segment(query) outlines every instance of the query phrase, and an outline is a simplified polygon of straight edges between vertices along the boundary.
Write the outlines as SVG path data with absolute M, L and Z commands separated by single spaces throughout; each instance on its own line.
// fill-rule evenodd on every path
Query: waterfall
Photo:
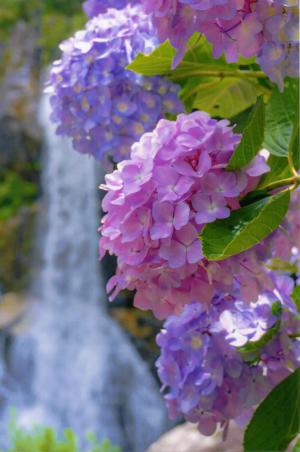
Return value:
M 40 109 L 40 118 L 45 137 L 45 154 L 43 170 L 44 206 L 40 215 L 40 236 L 39 245 L 42 258 L 35 286 L 35 301 L 31 314 L 32 319 L 29 331 L 18 336 L 12 346 L 9 368 L 13 378 L 19 381 L 19 392 L 23 397 L 15 397 L 13 403 L 17 405 L 19 423 L 27 427 L 37 424 L 50 425 L 59 431 L 70 426 L 80 438 L 80 443 L 83 451 L 86 432 L 92 431 L 99 439 L 108 437 L 125 452 L 144 452 L 147 446 L 158 437 L 165 427 L 165 410 L 155 382 L 147 366 L 141 359 L 117 324 L 107 315 L 106 308 L 107 302 L 97 256 L 97 234 L 99 203 L 97 192 L 97 165 L 94 160 L 73 151 L 70 141 L 57 136 L 49 120 L 50 107 L 48 98 L 44 95 Z

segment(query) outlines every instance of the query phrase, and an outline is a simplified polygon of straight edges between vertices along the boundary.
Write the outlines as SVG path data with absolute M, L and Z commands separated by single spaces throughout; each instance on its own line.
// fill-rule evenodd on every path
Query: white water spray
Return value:
M 144 452 L 147 446 L 160 435 L 165 426 L 165 412 L 161 397 L 146 364 L 140 358 L 122 331 L 108 315 L 105 308 L 106 298 L 98 267 L 97 250 L 97 231 L 99 203 L 97 196 L 96 164 L 92 159 L 74 152 L 69 141 L 55 135 L 54 128 L 49 121 L 50 110 L 48 99 L 45 95 L 42 100 L 40 115 L 45 137 L 45 159 L 43 179 L 45 207 L 42 213 L 41 232 L 42 265 L 35 284 L 38 301 L 32 310 L 33 321 L 26 336 L 18 337 L 12 349 L 11 367 L 21 380 L 20 387 L 26 394 L 21 405 L 17 407 L 20 423 L 29 427 L 36 423 L 54 426 L 59 431 L 70 426 L 80 438 L 80 443 L 83 448 L 85 433 L 92 430 L 99 439 L 107 437 L 127 452 Z

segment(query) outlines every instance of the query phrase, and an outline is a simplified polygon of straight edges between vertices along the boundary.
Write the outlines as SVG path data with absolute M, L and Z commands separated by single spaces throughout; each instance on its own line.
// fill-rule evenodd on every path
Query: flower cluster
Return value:
M 248 304 L 228 295 L 216 296 L 208 309 L 201 303 L 196 302 L 186 305 L 179 316 L 171 316 L 165 323 L 164 328 L 157 338 L 157 342 L 161 349 L 161 355 L 157 362 L 158 372 L 164 388 L 169 390 L 165 397 L 171 419 L 183 414 L 188 421 L 197 423 L 202 434 L 211 435 L 218 425 L 224 427 L 232 418 L 240 423 L 247 420 L 251 415 L 254 407 L 264 398 L 269 391 L 299 365 L 300 355 L 300 341 L 289 337 L 295 330 L 295 325 L 291 321 L 292 316 L 283 302 L 282 306 L 271 291 L 260 296 L 257 301 Z
M 183 109 L 177 95 L 179 87 L 160 77 L 143 78 L 125 69 L 139 51 L 146 52 L 153 48 L 152 30 L 148 17 L 144 16 L 138 8 L 127 7 L 121 11 L 111 9 L 105 14 L 96 17 L 87 23 L 85 30 L 77 32 L 75 36 L 61 44 L 62 58 L 53 64 L 47 91 L 51 93 L 52 121 L 58 123 L 57 133 L 72 137 L 75 149 L 83 153 L 91 154 L 99 160 L 109 154 L 114 161 L 119 161 L 128 156 L 131 145 L 146 131 L 153 129 L 159 119 L 167 113 L 176 114 Z
M 300 203 L 300 190 L 298 189 L 292 193 L 290 205 L 287 214 L 280 227 L 273 232 L 261 245 L 265 259 L 274 259 L 278 258 L 284 261 L 295 261 L 296 259 L 300 259 L 300 211 L 299 207 Z
M 151 309 L 159 319 L 180 310 L 183 305 L 197 298 L 209 303 L 217 288 L 234 292 L 242 290 L 247 298 L 258 294 L 262 286 L 268 286 L 273 283 L 257 262 L 255 252 L 244 253 L 219 264 L 207 262 L 203 257 L 199 235 L 204 224 L 229 216 L 231 210 L 239 207 L 238 197 L 254 185 L 259 175 L 267 171 L 268 167 L 262 157 L 258 157 L 239 173 L 226 171 L 226 165 L 240 139 L 239 135 L 233 133 L 227 120 L 218 121 L 203 112 L 179 115 L 175 122 L 161 119 L 153 132 L 144 134 L 139 142 L 133 145 L 130 159 L 118 164 L 117 170 L 106 176 L 103 188 L 108 191 L 103 201 L 103 210 L 107 213 L 102 220 L 100 247 L 100 256 L 104 255 L 106 251 L 117 256 L 118 260 L 117 274 L 108 282 L 108 290 L 113 292 L 112 298 L 122 289 L 136 289 L 135 305 L 142 309 Z
M 262 25 L 262 42 L 258 54 L 257 60 L 263 70 L 279 87 L 282 91 L 284 76 L 297 77 L 299 74 L 299 15 L 298 2 L 293 0 L 289 2 L 282 0 L 276 0 L 270 4 L 266 0 L 257 2 L 256 12 L 258 19 Z
M 296 1 L 287 2 L 283 0 L 225 0 L 221 2 L 216 0 L 175 0 L 171 2 L 165 2 L 149 0 L 143 0 L 145 11 L 152 16 L 154 26 L 161 41 L 169 38 L 171 42 L 178 50 L 175 64 L 179 62 L 184 53 L 187 41 L 195 31 L 203 33 L 212 44 L 214 57 L 219 57 L 224 53 L 228 62 L 236 62 L 240 54 L 246 57 L 257 56 L 257 60 L 268 76 L 282 89 L 284 76 L 296 77 L 298 73 L 299 48 L 298 27 L 298 10 Z
M 94 17 L 100 14 L 107 12 L 107 9 L 111 8 L 118 9 L 123 9 L 129 4 L 133 5 L 137 3 L 136 0 L 86 0 L 83 4 L 83 9 L 86 15 L 90 18 Z

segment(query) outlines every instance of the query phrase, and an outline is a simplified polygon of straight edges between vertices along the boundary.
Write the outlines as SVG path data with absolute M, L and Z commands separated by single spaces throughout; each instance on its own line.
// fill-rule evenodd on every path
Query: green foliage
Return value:
M 204 255 L 210 260 L 222 260 L 239 253 L 250 248 L 262 240 L 280 225 L 288 209 L 290 198 L 290 194 L 288 190 L 275 195 L 266 197 L 256 202 L 232 212 L 229 218 L 222 220 L 218 220 L 205 226 L 201 234 Z
M 60 0 L 0 0 L 0 40 L 5 41 L 9 36 L 14 25 L 19 21 L 24 21 L 28 23 L 38 31 L 40 38 L 38 44 L 42 51 L 42 61 L 45 65 L 52 59 L 53 53 L 57 53 L 57 45 L 64 39 L 71 35 L 75 31 L 83 27 L 86 19 L 82 11 L 82 0 L 70 0 L 66 1 Z
M 44 427 L 35 429 L 32 433 L 28 433 L 16 427 L 13 421 L 10 426 L 11 447 L 5 452 L 80 452 L 77 444 L 77 440 L 72 430 L 66 429 L 62 438 L 59 440 L 54 432 L 51 428 Z M 90 444 L 89 452 L 120 452 L 119 448 L 112 445 L 109 440 L 105 440 L 99 444 L 93 435 L 88 435 L 88 440 Z
M 271 96 L 266 108 L 266 123 L 264 147 L 270 151 L 270 153 L 279 157 L 283 157 L 287 156 L 293 128 L 294 121 L 297 115 L 299 96 L 299 85 L 297 80 L 288 79 L 284 92 L 280 93 L 277 87 L 273 88 Z
M 290 140 L 288 149 L 288 153 L 291 157 L 291 159 L 296 170 L 300 169 L 300 154 L 299 133 L 299 106 L 297 103 L 297 111 L 294 120 L 293 124 L 293 128 Z
M 243 132 L 242 138 L 230 160 L 228 166 L 228 170 L 238 170 L 246 166 L 256 155 L 261 149 L 264 137 L 265 109 L 263 99 L 259 97 L 256 104 L 251 113 L 248 120 Z
M 299 439 L 293 448 L 292 452 L 300 452 L 300 439 Z
M 8 171 L 4 173 L 4 174 L 0 184 L 0 220 L 5 220 L 15 215 L 22 206 L 31 204 L 36 198 L 38 190 L 37 184 L 26 180 L 16 173 L 14 172 Z
M 164 43 L 160 45 L 151 53 L 147 55 L 138 52 L 138 54 L 133 62 L 127 66 L 128 69 L 145 76 L 165 75 L 170 73 L 173 59 L 176 53 L 176 51 L 170 43 L 169 41 L 165 41 Z M 180 66 L 183 64 L 181 62 Z
M 297 263 L 293 262 L 286 261 L 279 258 L 272 258 L 269 263 L 266 265 L 268 269 L 275 271 L 279 271 L 292 274 L 296 274 L 298 270 L 297 267 Z
M 291 296 L 293 300 L 297 307 L 299 314 L 300 312 L 300 285 L 296 285 L 294 289 Z
M 173 71 L 172 64 L 175 53 L 174 49 L 168 41 L 161 45 L 148 55 L 138 54 L 135 60 L 127 68 L 144 76 L 163 75 L 169 76 L 173 81 L 182 85 L 181 97 L 187 110 L 200 109 L 204 110 L 213 116 L 230 118 L 252 106 L 255 102 L 259 94 L 266 91 L 258 80 L 265 77 L 257 69 L 252 60 L 243 59 L 235 64 L 228 64 L 223 57 L 217 59 L 213 58 L 211 45 L 196 33 L 189 42 L 188 49 L 183 59 Z
M 198 109 L 206 111 L 213 116 L 217 116 L 225 118 L 230 118 L 240 112 L 243 111 L 254 104 L 257 98 L 257 88 L 250 82 L 242 78 L 234 77 L 228 77 L 221 79 L 217 79 L 205 83 L 199 80 L 198 83 L 196 96 L 192 103 L 192 109 Z M 193 92 L 189 93 L 189 97 L 193 96 Z
M 59 54 L 58 47 L 59 43 L 70 36 L 76 31 L 83 28 L 86 21 L 86 19 L 80 11 L 69 16 L 59 12 L 59 10 L 57 11 L 46 12 L 41 15 L 40 26 L 40 35 L 39 44 L 41 49 L 43 50 L 42 55 L 42 63 L 47 64 L 50 62 L 54 54 Z
M 271 392 L 258 408 L 246 430 L 244 438 L 244 451 L 247 452 L 285 451 L 288 445 L 296 436 L 299 432 L 300 428 L 300 367 L 276 387 Z

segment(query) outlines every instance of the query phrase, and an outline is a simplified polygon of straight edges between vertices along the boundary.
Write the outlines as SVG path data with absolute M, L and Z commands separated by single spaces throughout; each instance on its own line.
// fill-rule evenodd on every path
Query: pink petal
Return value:
M 187 260 L 190 264 L 197 263 L 203 258 L 202 248 L 200 240 L 197 239 L 190 245 L 187 251 Z
M 197 237 L 197 231 L 195 227 L 191 224 L 190 223 L 188 224 L 178 231 L 176 232 L 176 236 L 180 242 L 186 246 L 188 246 L 194 242 L 194 241 Z
M 168 261 L 170 268 L 178 268 L 184 265 L 186 261 L 186 249 L 183 245 L 178 242 L 174 240 L 172 240 L 170 244 L 170 246 L 162 245 L 159 251 L 160 256 Z
M 189 219 L 190 209 L 187 203 L 183 202 L 176 206 L 174 216 L 174 226 L 176 230 L 180 229 L 188 223 Z

